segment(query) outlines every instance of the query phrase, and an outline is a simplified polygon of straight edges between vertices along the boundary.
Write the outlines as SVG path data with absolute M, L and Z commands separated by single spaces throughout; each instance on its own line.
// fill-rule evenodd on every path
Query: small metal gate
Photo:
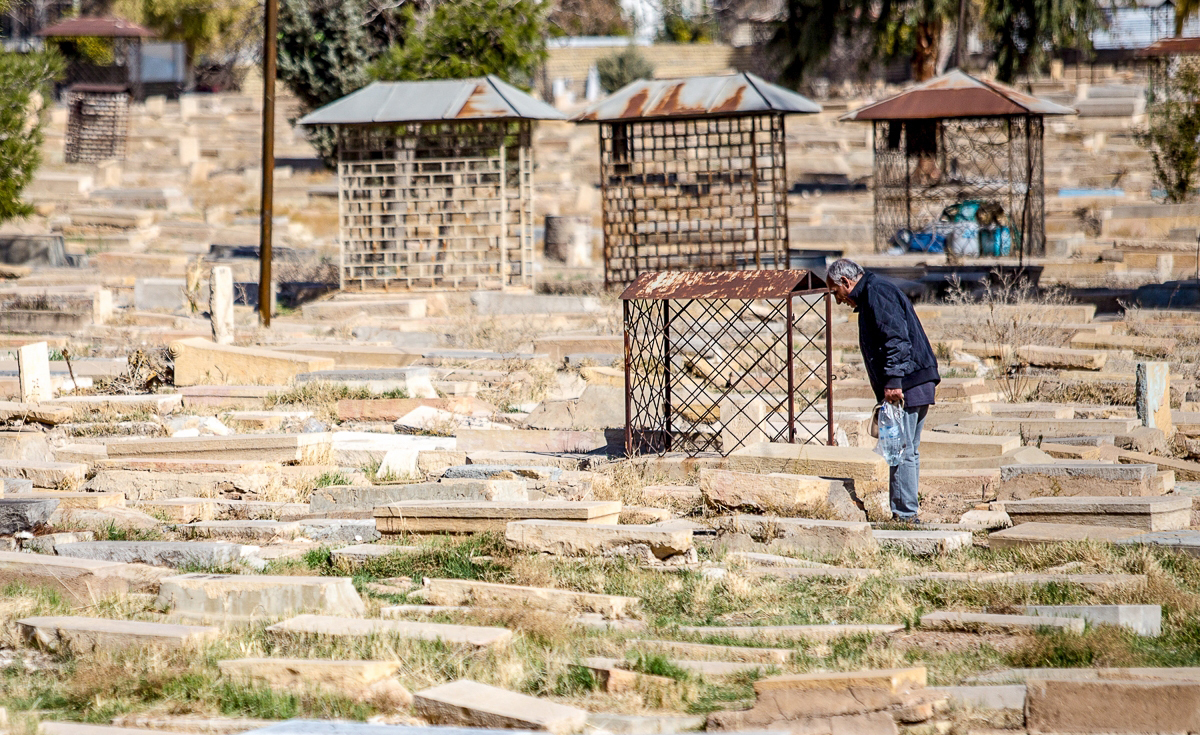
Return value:
M 832 299 L 822 280 L 806 270 L 644 273 L 622 293 L 625 352 L 626 454 L 681 452 L 693 456 L 709 453 L 726 455 L 743 446 L 761 442 L 834 443 L 830 317 Z

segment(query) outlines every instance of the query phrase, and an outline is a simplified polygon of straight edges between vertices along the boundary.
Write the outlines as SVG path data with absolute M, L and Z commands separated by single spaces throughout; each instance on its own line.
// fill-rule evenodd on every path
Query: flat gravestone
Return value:
M 699 635 L 745 639 L 760 638 L 766 640 L 823 641 L 851 635 L 886 635 L 904 630 L 902 625 L 872 624 L 833 624 L 829 625 L 737 626 L 687 626 L 679 628 L 682 632 Z
M 1092 624 L 1107 624 L 1127 628 L 1143 636 L 1156 637 L 1161 634 L 1161 605 L 1117 605 L 1034 605 L 1025 607 L 1025 614 L 1031 616 L 1078 617 Z
M 1139 538 L 1146 533 L 1142 529 L 1083 525 L 1034 522 L 1035 523 L 1023 523 L 1001 531 L 994 532 L 989 535 L 989 546 L 993 549 L 1014 548 L 1047 544 L 1090 540 L 1106 542 L 1118 542 L 1128 539 Z
M 212 620 L 230 619 L 236 620 L 293 615 L 298 613 L 315 612 L 352 616 L 365 614 L 365 607 L 350 578 L 329 577 L 212 574 L 193 573 L 162 578 L 156 605 L 172 614 L 191 619 Z
M 217 567 L 237 564 L 254 552 L 258 548 L 228 543 L 200 542 L 142 541 L 83 541 L 75 543 L 57 545 L 56 549 L 59 556 L 129 563 L 137 563 L 178 568 L 190 566 Z
M 963 548 L 969 548 L 972 543 L 972 533 L 965 531 L 928 530 L 873 530 L 872 535 L 881 548 L 889 548 L 899 550 L 917 556 L 932 556 L 945 554 Z
M 1141 544 L 1169 549 L 1185 553 L 1194 556 L 1200 556 L 1200 530 L 1179 530 L 1148 533 L 1141 533 L 1126 539 L 1116 541 L 1116 543 L 1127 544 Z
M 214 627 L 196 626 L 70 616 L 28 617 L 15 622 L 25 638 L 51 650 L 58 650 L 64 646 L 77 653 L 100 649 L 155 645 L 174 648 L 197 644 L 217 638 L 220 630 Z
M 502 628 L 373 619 L 363 619 L 316 615 L 301 615 L 266 628 L 272 634 L 305 634 L 344 637 L 394 636 L 402 638 L 471 645 L 482 648 L 504 646 L 512 639 L 512 631 Z
M 0 535 L 10 535 L 20 532 L 33 530 L 36 526 L 46 523 L 59 505 L 59 500 L 51 498 L 34 498 L 30 499 L 11 497 L 0 498 Z
M 1193 500 L 1189 497 L 1162 496 L 1158 497 L 1046 497 L 1004 502 L 1004 508 L 1014 524 L 1040 522 L 1142 529 L 1146 531 L 1170 531 L 1186 529 L 1190 525 Z
M 1079 633 L 1083 632 L 1086 623 L 1082 618 L 1015 615 L 940 611 L 922 616 L 920 620 L 922 628 L 941 630 L 962 630 L 974 632 L 993 631 L 1032 631 L 1041 628 L 1049 628 Z
M 586 725 L 588 713 L 584 710 L 463 679 L 414 693 L 414 711 L 424 719 L 435 724 L 507 728 L 522 728 L 549 732 L 555 735 L 569 735 L 583 730 Z
M 376 508 L 374 514 L 379 530 L 386 535 L 395 535 L 408 532 L 429 533 L 479 533 L 487 531 L 504 532 L 510 521 L 533 520 L 576 521 L 591 524 L 616 524 L 622 505 L 620 501 L 561 501 L 549 500 L 525 502 L 436 502 L 416 501 L 396 503 Z

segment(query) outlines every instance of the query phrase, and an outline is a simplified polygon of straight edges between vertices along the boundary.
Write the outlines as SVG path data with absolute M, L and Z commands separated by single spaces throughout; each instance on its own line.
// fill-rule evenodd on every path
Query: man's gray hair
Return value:
M 828 266 L 827 271 L 826 279 L 836 282 L 846 277 L 852 283 L 864 274 L 863 267 L 851 260 L 842 258 L 837 260 Z

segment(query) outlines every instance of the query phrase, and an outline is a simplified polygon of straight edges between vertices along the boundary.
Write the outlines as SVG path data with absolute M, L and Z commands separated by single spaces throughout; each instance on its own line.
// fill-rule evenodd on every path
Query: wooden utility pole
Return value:
M 272 252 L 274 137 L 277 21 L 278 17 L 278 0 L 265 0 L 265 13 L 262 72 L 263 80 L 263 96 L 260 219 L 260 265 L 258 299 L 261 325 L 268 328 L 271 322 L 272 292 Z
M 955 63 L 956 68 L 962 71 L 966 72 L 967 60 L 968 0 L 959 0 L 959 9 L 956 36 Z

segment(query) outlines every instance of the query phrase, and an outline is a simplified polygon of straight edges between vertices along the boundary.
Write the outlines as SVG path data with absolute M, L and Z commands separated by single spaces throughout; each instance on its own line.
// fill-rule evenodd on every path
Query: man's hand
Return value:
M 884 393 L 884 398 L 887 403 L 899 404 L 903 402 L 904 396 L 903 389 L 897 388 L 887 388 Z

